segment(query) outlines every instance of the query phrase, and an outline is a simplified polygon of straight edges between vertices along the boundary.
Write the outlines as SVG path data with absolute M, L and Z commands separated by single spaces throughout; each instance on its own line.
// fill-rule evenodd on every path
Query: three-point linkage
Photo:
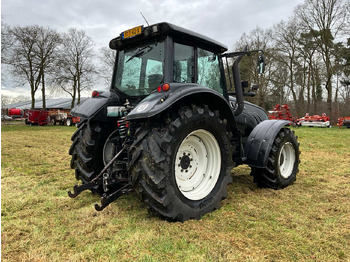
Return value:
M 108 190 L 108 186 L 115 185 L 119 183 L 115 180 L 109 178 L 107 171 L 113 164 L 127 147 L 125 144 L 123 147 L 112 159 L 91 182 L 85 183 L 81 185 L 75 185 L 73 188 L 73 193 L 70 191 L 68 191 L 68 197 L 74 198 L 78 196 L 83 191 L 96 188 L 98 186 L 103 186 L 105 192 L 101 198 L 101 205 L 95 204 L 95 208 L 97 211 L 101 211 L 112 202 L 117 199 L 121 196 L 128 193 L 132 191 L 132 184 L 130 181 L 118 189 L 111 192 Z

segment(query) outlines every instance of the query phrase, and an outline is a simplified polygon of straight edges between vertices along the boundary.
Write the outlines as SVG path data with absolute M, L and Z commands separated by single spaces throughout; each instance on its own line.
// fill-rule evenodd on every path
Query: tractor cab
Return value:
M 225 85 L 222 61 L 219 56 L 228 49 L 227 47 L 214 40 L 207 37 L 168 23 L 160 23 L 147 27 L 141 26 L 125 31 L 120 36 L 110 41 L 110 48 L 117 50 L 117 56 L 112 86 L 112 90 L 116 90 L 121 92 L 126 96 L 133 98 L 138 97 L 145 97 L 153 92 L 157 92 L 157 88 L 162 84 L 167 83 L 173 88 L 172 83 L 190 83 L 205 86 L 214 90 L 222 95 L 226 96 L 226 85 Z

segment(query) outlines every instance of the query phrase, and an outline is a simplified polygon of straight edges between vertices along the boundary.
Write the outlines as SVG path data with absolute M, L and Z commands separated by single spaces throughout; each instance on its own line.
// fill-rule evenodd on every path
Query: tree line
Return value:
M 93 40 L 84 31 L 73 28 L 63 33 L 58 33 L 56 30 L 36 25 L 23 27 L 19 26 L 11 27 L 2 23 L 1 56 L 1 63 L 8 66 L 15 80 L 15 84 L 23 85 L 28 83 L 31 93 L 31 108 L 35 107 L 35 95 L 41 88 L 42 104 L 42 108 L 46 110 L 46 92 L 48 88 L 54 89 L 65 92 L 71 96 L 72 99 L 71 108 L 80 103 L 82 90 L 90 90 L 98 78 L 110 81 L 113 65 L 110 58 L 114 56 L 114 51 L 106 48 L 102 48 L 97 56 L 95 52 Z M 100 63 L 96 64 L 96 57 L 100 57 Z M 5 101 L 9 97 L 4 97 Z
M 297 6 L 289 19 L 281 22 L 268 29 L 257 28 L 249 33 L 244 33 L 236 44 L 234 49 L 243 50 L 246 46 L 250 49 L 264 49 L 267 63 L 265 75 L 261 76 L 257 75 L 255 57 L 242 61 L 241 69 L 243 73 L 242 79 L 246 79 L 254 83 L 258 83 L 260 87 L 256 96 L 252 101 L 267 109 L 276 104 L 289 103 L 299 117 L 304 116 L 305 112 L 312 114 L 320 114 L 324 111 L 334 119 L 338 116 L 350 115 L 350 2 L 346 0 L 305 0 L 303 4 Z
M 240 51 L 247 47 L 248 50 L 259 49 L 264 49 L 267 65 L 265 74 L 261 77 L 256 70 L 256 57 L 252 56 L 242 61 L 240 67 L 243 79 L 260 85 L 256 97 L 249 99 L 266 109 L 271 109 L 273 105 L 287 103 L 291 105 L 299 117 L 303 116 L 307 111 L 311 114 L 320 114 L 325 112 L 335 119 L 336 115 L 350 115 L 350 2 L 346 0 L 305 0 L 303 4 L 297 6 L 289 19 L 281 22 L 268 29 L 262 29 L 258 27 L 249 33 L 244 33 L 235 45 L 235 50 Z M 93 40 L 84 31 L 72 28 L 62 34 L 53 29 L 39 26 L 10 27 L 3 23 L 2 27 L 1 62 L 9 66 L 19 84 L 29 83 L 33 108 L 35 103 L 35 94 L 41 89 L 44 109 L 47 86 L 64 91 L 72 97 L 72 108 L 76 100 L 79 105 L 82 91 L 90 89 L 98 79 L 103 79 L 110 85 L 115 56 L 115 52 L 106 47 L 100 49 L 96 56 Z

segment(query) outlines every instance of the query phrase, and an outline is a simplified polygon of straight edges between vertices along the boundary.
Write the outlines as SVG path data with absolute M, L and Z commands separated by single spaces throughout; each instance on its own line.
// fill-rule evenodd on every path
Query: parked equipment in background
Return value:
M 27 111 L 28 117 L 25 121 L 26 124 L 29 125 L 38 125 L 43 126 L 41 125 L 46 125 L 49 123 L 50 119 L 49 115 L 49 111 L 43 110 L 29 110 Z
M 49 111 L 50 117 L 50 123 L 53 125 L 59 124 L 60 125 L 64 125 L 67 119 L 67 113 L 63 111 L 59 110 L 51 110 Z
M 10 117 L 15 118 L 22 118 L 26 115 L 25 114 L 24 110 L 16 108 L 11 108 L 9 109 L 8 110 L 8 114 L 6 114 Z
M 65 124 L 68 126 L 77 126 L 80 121 L 80 117 L 72 116 L 70 113 L 70 111 L 67 116 L 67 118 Z
M 300 126 L 319 127 L 331 127 L 330 121 L 330 117 L 323 113 L 322 116 L 316 115 L 310 116 L 309 113 L 305 113 L 307 114 L 302 118 L 297 119 L 297 125 Z
M 72 143 L 69 152 L 72 157 L 71 168 L 75 169 L 75 176 L 81 183 L 68 192 L 70 197 L 75 198 L 84 190 L 90 190 L 102 194 L 101 203 L 95 205 L 95 209 L 100 211 L 124 194 L 136 190 L 150 210 L 162 217 L 171 220 L 183 221 L 194 218 L 198 219 L 205 214 L 219 208 L 221 200 L 227 196 L 227 185 L 232 182 L 231 171 L 234 166 L 245 164 L 251 166 L 251 174 L 257 186 L 278 189 L 287 187 L 295 181 L 299 166 L 299 144 L 293 130 L 288 129 L 289 120 L 269 120 L 265 110 L 244 100 L 244 96 L 254 96 L 257 86 L 252 86 L 251 91 L 245 92 L 240 78 L 239 63 L 246 56 L 256 56 L 258 74 L 264 73 L 265 59 L 262 50 L 227 52 L 227 47 L 215 40 L 169 23 L 159 23 L 147 27 L 139 26 L 123 32 L 110 42 L 110 47 L 117 51 L 115 69 L 110 92 L 93 91 L 92 97 L 73 109 L 71 114 L 83 118 L 72 138 Z M 229 80 L 226 84 L 226 76 Z
M 290 112 L 290 107 L 286 104 L 278 104 L 273 107 L 273 110 L 269 111 L 268 112 L 268 116 L 270 120 L 275 119 L 291 121 L 291 122 L 295 123 L 296 119 L 296 118 L 292 116 L 292 115 Z
M 341 129 L 343 127 L 350 128 L 350 117 L 341 117 L 343 118 L 338 118 L 337 127 L 338 125 Z

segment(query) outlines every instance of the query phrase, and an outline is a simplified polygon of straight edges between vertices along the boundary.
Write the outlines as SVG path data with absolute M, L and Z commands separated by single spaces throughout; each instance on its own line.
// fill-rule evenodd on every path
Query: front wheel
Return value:
M 256 168 L 252 167 L 251 174 L 254 178 L 254 182 L 256 182 L 259 187 L 267 187 L 275 189 L 281 189 L 286 187 L 292 184 L 296 180 L 296 176 L 299 170 L 299 164 L 300 162 L 299 157 L 300 153 L 299 148 L 299 144 L 295 135 L 294 132 L 287 128 L 282 128 L 276 137 L 273 143 L 271 150 L 269 154 L 267 166 L 264 168 Z
M 132 148 L 132 156 L 135 163 L 132 168 L 132 175 L 134 179 L 138 178 L 138 190 L 142 198 L 153 212 L 170 220 L 184 221 L 193 218 L 198 219 L 205 214 L 219 208 L 221 200 L 227 196 L 226 187 L 232 181 L 231 174 L 232 165 L 231 156 L 232 149 L 229 138 L 231 134 L 227 131 L 226 120 L 220 119 L 219 112 L 209 110 L 207 106 L 192 106 L 192 108 L 182 107 L 177 115 L 164 121 L 161 116 L 158 121 L 154 119 L 146 124 L 137 131 L 137 138 Z

